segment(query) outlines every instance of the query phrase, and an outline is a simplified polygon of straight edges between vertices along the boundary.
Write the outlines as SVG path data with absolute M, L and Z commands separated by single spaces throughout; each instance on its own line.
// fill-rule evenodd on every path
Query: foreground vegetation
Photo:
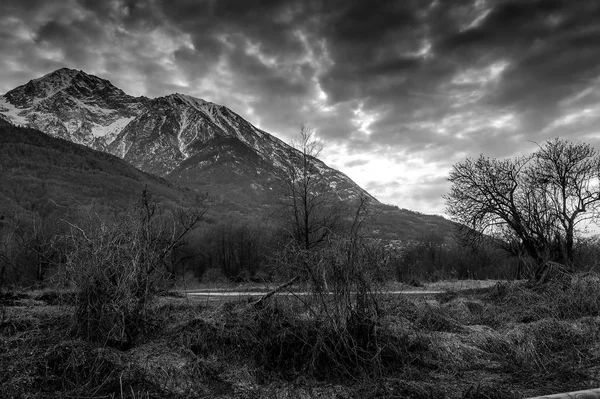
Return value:
M 489 288 L 448 292 L 433 299 L 407 299 L 403 297 L 379 296 L 377 324 L 353 322 L 351 312 L 344 321 L 326 312 L 316 312 L 323 297 L 272 297 L 258 306 L 246 301 L 214 304 L 173 296 L 163 296 L 154 301 L 140 333 L 128 348 L 82 338 L 77 329 L 76 305 L 77 295 L 50 291 L 2 293 L 0 331 L 0 390 L 4 397 L 57 397 L 172 398 L 217 397 L 223 398 L 300 397 L 517 398 L 589 388 L 599 384 L 600 326 L 600 275 L 581 274 L 531 288 L 524 282 L 500 283 Z
M 368 196 L 345 202 L 322 187 L 315 159 L 319 146 L 309 129 L 302 128 L 298 164 L 289 165 L 280 188 L 281 205 L 273 220 L 211 220 L 210 202 L 201 196 L 177 204 L 161 200 L 146 185 L 140 198 L 123 211 L 103 213 L 93 206 L 78 205 L 54 223 L 42 218 L 23 224 L 19 218 L 0 219 L 0 324 L 0 391 L 4 397 L 169 398 L 219 397 L 224 398 L 301 397 L 516 398 L 589 388 L 599 384 L 600 282 L 597 260 L 600 247 L 595 239 L 569 235 L 566 257 L 554 257 L 549 238 L 538 256 L 524 251 L 519 240 L 484 237 L 475 229 L 453 240 L 433 234 L 417 242 L 386 241 L 370 235 L 365 225 L 376 209 Z M 276 289 L 259 299 L 215 304 L 168 292 L 181 282 L 216 280 L 217 274 L 225 281 L 275 284 Z M 512 275 L 531 279 L 527 282 L 506 282 L 478 289 L 449 290 L 434 297 L 410 298 L 386 293 L 385 287 L 402 282 L 418 287 L 423 281 L 447 278 L 506 278 Z M 562 236 L 550 214 L 547 226 L 561 249 Z M 17 288 L 32 284 L 43 290 L 22 292 Z M 288 296 L 273 295 L 287 290 Z

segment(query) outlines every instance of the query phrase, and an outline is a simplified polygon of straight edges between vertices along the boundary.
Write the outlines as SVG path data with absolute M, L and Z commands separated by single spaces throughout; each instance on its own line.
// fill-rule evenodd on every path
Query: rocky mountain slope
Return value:
M 63 68 L 31 81 L 0 96 L 0 117 L 14 124 L 35 128 L 53 136 L 61 138 L 118 156 L 141 170 L 199 189 L 209 189 L 214 193 L 228 196 L 234 201 L 240 196 L 242 202 L 254 197 L 258 202 L 268 200 L 274 183 L 284 167 L 284 161 L 298 159 L 298 152 L 277 138 L 257 128 L 226 107 L 182 94 L 174 94 L 153 99 L 128 95 L 105 80 L 81 71 Z M 329 187 L 343 199 L 350 199 L 361 195 L 373 198 L 344 174 L 317 160 L 319 170 L 326 179 Z
M 129 96 L 106 80 L 75 70 L 63 68 L 31 81 L 0 96 L 0 119 L 18 126 L 38 129 L 44 133 L 117 156 L 139 169 L 170 181 L 173 186 L 186 186 L 203 195 L 208 194 L 227 214 L 256 214 L 256 209 L 267 207 L 275 202 L 277 182 L 287 162 L 299 162 L 300 153 L 279 139 L 257 128 L 226 107 L 181 94 L 174 94 L 153 99 Z M 375 217 L 368 227 L 369 231 L 380 238 L 408 240 L 418 239 L 434 231 L 449 238 L 455 225 L 442 217 L 422 214 L 383 205 L 341 172 L 329 167 L 319 160 L 314 160 L 328 187 L 344 200 L 350 200 L 359 196 L 368 196 L 376 206 Z M 80 153 L 80 164 L 85 166 L 78 169 L 76 181 L 90 179 L 96 184 L 91 195 L 99 201 L 110 202 L 117 196 L 131 199 L 150 177 L 141 177 L 127 189 L 127 182 L 109 171 L 114 162 L 94 161 L 97 155 L 90 155 L 93 167 L 84 162 Z M 46 173 L 50 180 L 43 187 L 52 191 L 52 198 L 61 198 L 62 193 L 81 194 L 62 177 L 56 186 L 53 173 Z M 18 193 L 5 194 L 0 200 L 16 208 L 36 205 L 24 204 L 18 198 Z M 16 168 L 7 186 L 17 187 L 17 181 L 25 177 Z M 24 161 L 41 176 L 43 171 L 25 156 Z M 35 198 L 36 182 L 28 185 L 33 192 L 22 198 Z M 51 165 L 50 154 L 44 154 L 42 165 Z M 106 187 L 101 181 L 103 176 L 111 176 Z M 64 168 L 54 169 L 57 175 L 62 176 Z M 100 169 L 109 167 L 108 175 L 103 175 Z M 165 191 L 164 185 L 159 184 L 157 190 Z M 174 195 L 165 193 L 167 199 Z

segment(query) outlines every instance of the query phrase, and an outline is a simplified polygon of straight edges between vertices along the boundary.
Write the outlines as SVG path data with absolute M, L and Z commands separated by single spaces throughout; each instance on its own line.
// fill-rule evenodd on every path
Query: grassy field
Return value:
M 377 319 L 368 334 L 369 342 L 351 348 L 365 348 L 364 353 L 347 353 L 339 342 L 348 338 L 366 336 L 346 329 L 342 337 L 308 310 L 307 299 L 273 297 L 262 307 L 251 306 L 247 301 L 220 303 L 201 302 L 175 295 L 158 298 L 143 327 L 143 332 L 129 348 L 118 348 L 108 343 L 84 341 L 73 333 L 73 292 L 61 295 L 48 291 L 2 293 L 0 304 L 0 389 L 2 398 L 80 397 L 84 398 L 405 398 L 518 398 L 583 389 L 600 386 L 600 278 L 595 275 L 579 275 L 572 278 L 532 288 L 521 282 L 447 282 L 423 287 L 448 291 L 434 298 L 380 297 Z

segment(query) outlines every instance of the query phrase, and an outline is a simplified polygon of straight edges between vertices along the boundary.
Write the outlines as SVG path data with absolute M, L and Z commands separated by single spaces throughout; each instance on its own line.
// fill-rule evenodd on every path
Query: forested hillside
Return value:
M 140 171 L 115 156 L 93 150 L 87 147 L 49 136 L 36 130 L 13 126 L 0 120 L 0 184 L 1 212 L 6 218 L 26 220 L 34 216 L 45 218 L 52 215 L 64 215 L 74 208 L 81 206 L 92 206 L 96 212 L 108 213 L 124 209 L 147 187 L 161 203 L 168 205 L 193 198 L 192 194 L 180 189 L 165 180 Z

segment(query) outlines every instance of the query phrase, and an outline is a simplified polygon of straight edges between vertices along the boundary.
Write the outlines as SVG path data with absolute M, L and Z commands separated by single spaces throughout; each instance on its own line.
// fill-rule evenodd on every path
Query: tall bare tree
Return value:
M 598 212 L 600 201 L 600 157 L 597 151 L 588 144 L 582 143 L 575 144 L 555 139 L 545 144 L 535 153 L 533 166 L 529 172 L 529 180 L 540 191 L 538 197 L 543 198 L 546 204 L 549 219 L 558 224 L 555 233 L 562 239 L 558 243 L 559 256 L 568 264 L 572 263 L 575 234 L 579 225 L 598 216 Z
M 321 266 L 310 261 L 311 255 L 334 232 L 339 229 L 345 215 L 343 203 L 335 191 L 329 185 L 322 173 L 325 165 L 317 159 L 322 149 L 322 143 L 316 139 L 314 130 L 303 124 L 297 138 L 291 145 L 298 151 L 290 152 L 281 178 L 279 191 L 280 213 L 283 228 L 291 242 L 286 256 L 292 255 L 293 260 L 288 260 L 292 264 L 296 263 L 310 279 L 318 290 L 327 290 L 325 271 Z
M 549 260 L 564 263 L 571 269 L 573 262 L 575 237 L 582 222 L 597 217 L 600 200 L 600 155 L 588 144 L 556 139 L 543 144 L 536 152 L 528 156 L 502 160 L 487 158 L 482 155 L 476 159 L 467 159 L 454 165 L 449 177 L 452 184 L 450 193 L 445 196 L 448 214 L 456 221 L 468 227 L 474 236 L 484 234 L 517 241 L 526 253 L 540 266 Z
M 301 249 L 309 250 L 317 246 L 338 228 L 342 215 L 342 202 L 327 184 L 320 170 L 322 164 L 317 158 L 322 150 L 322 143 L 315 138 L 314 130 L 302 124 L 297 140 L 291 144 L 298 152 L 290 156 L 286 163 L 284 175 L 281 183 L 281 205 L 285 228 L 288 234 Z

